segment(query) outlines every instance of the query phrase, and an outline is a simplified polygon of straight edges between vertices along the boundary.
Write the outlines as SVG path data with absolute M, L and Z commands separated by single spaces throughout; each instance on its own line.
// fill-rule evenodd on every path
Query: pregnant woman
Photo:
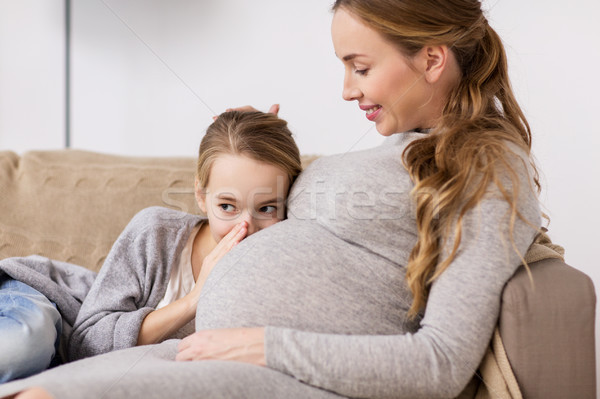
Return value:
M 332 35 L 335 51 L 345 68 L 343 99 L 356 102 L 381 135 L 393 136 L 378 148 L 320 158 L 299 176 L 289 195 L 288 219 L 245 239 L 216 265 L 206 282 L 196 310 L 196 332 L 182 341 L 170 340 L 158 345 L 127 349 L 73 363 L 0 388 L 0 394 L 9 395 L 35 386 L 42 388 L 22 393 L 34 397 L 187 398 L 322 398 L 361 397 L 432 398 L 457 396 L 472 377 L 485 352 L 497 320 L 502 288 L 518 267 L 541 224 L 537 193 L 537 171 L 530 157 L 531 131 L 509 85 L 506 57 L 501 41 L 482 13 L 479 0 L 337 0 L 333 7 Z

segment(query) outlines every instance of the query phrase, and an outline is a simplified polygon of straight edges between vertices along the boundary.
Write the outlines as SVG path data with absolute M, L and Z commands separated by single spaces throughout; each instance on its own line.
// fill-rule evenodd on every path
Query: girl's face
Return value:
M 425 68 L 427 61 L 423 59 L 422 50 L 410 60 L 393 45 L 384 39 L 378 32 L 367 26 L 350 12 L 340 8 L 334 14 L 332 25 L 332 37 L 336 55 L 344 62 L 345 72 L 343 98 L 348 101 L 356 100 L 361 110 L 365 111 L 368 119 L 375 122 L 378 132 L 384 136 L 416 129 L 432 127 L 438 110 L 431 101 L 434 93 L 419 68 Z
M 280 221 L 285 217 L 285 201 L 289 187 L 289 179 L 285 171 L 273 165 L 256 161 L 242 155 L 222 154 L 213 162 L 207 186 L 202 188 L 196 180 L 196 193 L 200 209 L 207 214 L 211 234 L 217 244 L 236 224 L 245 220 L 248 224 L 247 236 Z

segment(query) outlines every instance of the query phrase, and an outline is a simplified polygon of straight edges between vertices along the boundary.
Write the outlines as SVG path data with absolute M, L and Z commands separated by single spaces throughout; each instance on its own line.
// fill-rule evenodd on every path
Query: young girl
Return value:
M 77 359 L 128 347 L 156 343 L 172 337 L 182 337 L 194 332 L 193 321 L 197 302 L 207 276 L 218 261 L 242 239 L 276 223 L 285 217 L 286 198 L 290 186 L 301 169 L 299 152 L 285 121 L 272 114 L 257 112 L 247 113 L 232 111 L 220 115 L 208 129 L 200 145 L 195 186 L 196 199 L 206 218 L 158 207 L 145 209 L 135 216 L 116 241 L 79 312 L 68 347 L 71 359 Z

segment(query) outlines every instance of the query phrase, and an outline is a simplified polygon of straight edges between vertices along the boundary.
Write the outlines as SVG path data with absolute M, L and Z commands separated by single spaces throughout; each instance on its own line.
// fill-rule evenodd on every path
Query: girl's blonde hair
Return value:
M 510 221 L 511 239 L 515 217 L 523 218 L 517 210 L 517 194 L 519 190 L 519 165 L 512 165 L 515 157 L 507 145 L 512 143 L 529 155 L 531 148 L 531 129 L 514 96 L 509 80 L 505 50 L 500 38 L 488 24 L 482 12 L 480 2 L 474 0 L 336 0 L 332 10 L 342 8 L 360 18 L 365 24 L 381 34 L 384 39 L 395 45 L 409 59 L 426 45 L 447 45 L 455 56 L 461 71 L 460 81 L 451 91 L 439 122 L 425 138 L 411 142 L 404 151 L 403 161 L 415 185 L 412 194 L 416 202 L 417 241 L 408 260 L 406 278 L 414 299 L 408 315 L 414 318 L 425 306 L 432 282 L 448 267 L 456 255 L 461 239 L 463 215 L 480 202 L 492 182 L 510 206 Z M 455 238 L 447 257 L 441 258 L 448 239 L 453 233 Z M 536 190 L 540 190 L 537 168 L 530 158 Z M 508 175 L 509 184 L 503 184 L 500 179 Z
M 299 150 L 285 121 L 279 118 L 274 114 L 256 111 L 250 112 L 230 111 L 221 114 L 208 128 L 200 144 L 196 175 L 201 187 L 205 188 L 208 184 L 211 168 L 215 160 L 222 154 L 242 155 L 257 161 L 273 165 L 285 171 L 288 177 L 290 186 L 301 171 L 301 162 Z

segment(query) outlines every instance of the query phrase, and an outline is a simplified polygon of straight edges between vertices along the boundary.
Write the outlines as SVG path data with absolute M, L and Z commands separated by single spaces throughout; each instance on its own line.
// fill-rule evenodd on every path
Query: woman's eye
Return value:
M 368 69 L 355 69 L 355 73 L 359 75 L 363 76 L 367 75 L 368 71 Z
M 220 204 L 219 207 L 225 212 L 226 212 L 230 213 L 235 211 L 235 207 L 233 205 L 229 204 Z
M 275 206 L 264 206 L 259 209 L 259 210 L 261 213 L 265 213 L 269 214 L 277 212 L 277 207 Z

